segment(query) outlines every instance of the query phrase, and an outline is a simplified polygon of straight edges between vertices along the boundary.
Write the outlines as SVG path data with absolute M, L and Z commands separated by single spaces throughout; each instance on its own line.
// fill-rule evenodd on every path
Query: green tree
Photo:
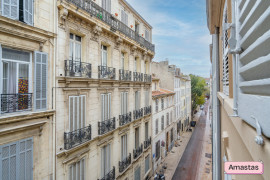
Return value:
M 198 106 L 199 105 L 201 105 L 205 103 L 205 93 L 207 92 L 205 79 L 199 76 L 194 75 L 190 74 L 191 82 L 191 86 L 192 104 L 192 115 Z

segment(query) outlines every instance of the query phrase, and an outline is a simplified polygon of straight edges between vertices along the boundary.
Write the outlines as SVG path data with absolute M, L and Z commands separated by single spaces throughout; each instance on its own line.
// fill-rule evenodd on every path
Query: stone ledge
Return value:
M 32 112 L 25 112 L 9 114 L 9 115 L 0 116 L 0 125 L 12 123 L 28 120 L 41 118 L 45 117 L 52 116 L 55 114 L 55 110 L 46 110 L 48 111 Z

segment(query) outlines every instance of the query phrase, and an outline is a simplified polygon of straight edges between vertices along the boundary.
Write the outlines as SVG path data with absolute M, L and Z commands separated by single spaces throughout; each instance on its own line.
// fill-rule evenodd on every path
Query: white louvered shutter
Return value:
M 125 114 L 124 113 L 124 92 L 121 92 L 121 98 L 120 96 L 121 100 L 121 115 Z
M 24 0 L 24 6 L 23 11 L 24 9 L 24 15 L 23 13 L 24 17 L 24 22 L 30 25 L 33 25 L 33 0 Z
M 3 72 L 2 55 L 2 47 L 0 43 L 0 72 Z M 3 93 L 2 91 L 3 87 L 3 82 L 2 77 L 3 79 L 3 73 L 0 73 L 0 92 Z M 1 101 L 1 95 L 0 97 L 0 103 Z M 0 110 L 1 108 L 1 102 L 0 104 Z M 1 110 L 0 112 L 1 114 Z
M 26 139 L 8 144 L 0 147 L 0 179 L 7 180 L 11 179 L 18 180 L 33 180 L 33 143 L 32 138 L 28 138 L 30 139 Z
M 236 12 L 236 21 L 239 21 L 239 32 L 235 32 L 240 38 L 238 38 L 240 46 L 243 50 L 239 57 L 239 66 L 238 73 L 239 71 L 238 106 L 238 113 L 241 118 L 254 127 L 256 127 L 255 117 L 258 120 L 264 134 L 266 136 L 270 138 L 270 126 L 269 119 L 270 113 L 269 109 L 270 105 L 270 72 L 269 70 L 270 64 L 270 0 L 253 1 L 251 0 L 243 0 L 241 1 L 237 0 L 236 8 L 238 12 Z
M 106 0 L 107 2 L 107 10 L 110 14 L 111 12 L 111 0 Z
M 107 97 L 108 95 L 108 101 L 107 99 L 108 106 L 107 119 L 110 119 L 111 117 L 111 93 L 108 93 Z
M 47 86 L 48 70 L 47 65 L 48 67 L 48 54 L 46 53 L 36 51 L 35 54 L 35 89 L 34 93 L 35 101 L 35 109 L 38 110 L 46 110 L 47 108 Z
M 128 113 L 128 106 L 129 102 L 128 97 L 128 92 L 125 93 L 126 103 L 126 113 Z
M 2 15 L 9 18 L 17 20 L 19 19 L 19 0 L 2 0 Z
M 75 97 L 69 97 L 69 127 L 70 131 L 73 131 L 74 129 L 74 120 L 75 122 L 74 118 L 75 120 L 74 116 L 75 112 L 74 114 L 75 107 L 74 106 Z

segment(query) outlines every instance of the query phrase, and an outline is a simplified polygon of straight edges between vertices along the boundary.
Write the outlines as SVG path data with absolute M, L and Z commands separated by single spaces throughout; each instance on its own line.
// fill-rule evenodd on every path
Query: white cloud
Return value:
M 175 15 L 171 12 L 167 10 L 167 7 L 172 7 L 176 3 L 180 3 L 181 8 L 184 8 L 191 4 L 195 7 L 200 8 L 204 7 L 205 1 L 192 0 L 187 2 L 186 0 L 179 1 L 173 0 L 129 0 L 129 2 L 148 22 L 153 28 L 153 42 L 156 46 L 156 55 L 153 61 L 159 61 L 168 58 L 171 64 L 175 64 L 180 67 L 182 72 L 189 74 L 191 73 L 207 77 L 209 76 L 210 67 L 209 52 L 209 45 L 211 42 L 211 37 L 206 26 L 206 21 L 205 17 L 202 17 L 198 20 L 193 17 L 182 17 Z M 162 10 L 159 9 L 163 6 Z M 203 13 L 202 16 L 206 16 Z

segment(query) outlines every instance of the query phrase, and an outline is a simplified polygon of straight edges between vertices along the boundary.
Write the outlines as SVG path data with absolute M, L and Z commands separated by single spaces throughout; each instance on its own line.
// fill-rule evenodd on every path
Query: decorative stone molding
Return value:
M 116 44 L 115 49 L 119 49 L 120 45 L 123 43 L 123 39 L 119 37 L 117 37 L 116 40 Z
M 131 53 L 133 56 L 136 49 L 137 51 L 137 46 L 133 45 L 131 48 Z
M 102 32 L 102 28 L 100 26 L 96 25 L 95 25 L 92 32 L 94 32 L 91 34 L 93 34 L 91 38 L 92 40 L 97 41 L 98 41 L 98 39 Z
M 60 22 L 59 22 L 61 27 L 65 27 L 65 23 L 68 16 L 68 10 L 65 8 L 63 8 L 59 11 L 60 15 Z

